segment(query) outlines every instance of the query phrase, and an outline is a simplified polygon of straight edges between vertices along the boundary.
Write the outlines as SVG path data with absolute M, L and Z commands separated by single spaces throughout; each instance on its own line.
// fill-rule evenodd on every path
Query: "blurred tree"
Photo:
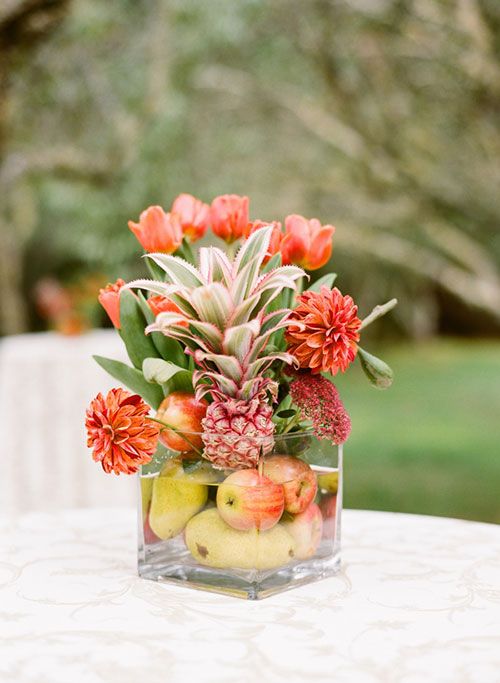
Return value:
M 10 99 L 13 80 L 19 62 L 33 52 L 41 41 L 46 40 L 54 29 L 61 21 L 67 10 L 68 0 L 5 0 L 0 10 L 0 195 L 2 202 L 0 206 L 0 290 L 3 294 L 0 298 L 0 330 L 9 333 L 22 331 L 26 324 L 26 318 L 24 301 L 20 291 L 22 272 L 22 249 L 25 236 L 19 233 L 8 210 L 13 208 L 9 195 L 12 190 L 12 175 L 17 175 L 16 168 L 23 164 L 22 160 L 8 156 L 8 138 L 11 131 L 12 117 L 12 109 Z
M 413 335 L 431 334 L 437 327 L 444 293 L 448 307 L 479 312 L 480 316 L 456 316 L 462 327 L 500 330 L 500 250 L 498 181 L 500 177 L 500 4 L 495 0 L 244 0 L 135 0 L 74 0 L 60 29 L 16 65 L 9 93 L 8 144 L 2 175 L 8 183 L 10 225 L 32 225 L 29 237 L 16 237 L 16 248 L 24 257 L 24 290 L 29 291 L 36 280 L 52 271 L 64 279 L 84 270 L 130 275 L 139 268 L 136 245 L 125 224 L 150 202 L 168 205 L 178 192 L 190 191 L 206 200 L 224 191 L 250 194 L 253 216 L 271 220 L 296 211 L 338 224 L 334 259 L 342 273 L 341 288 L 351 290 L 365 311 L 380 298 L 395 294 L 405 300 L 396 317 L 401 330 Z

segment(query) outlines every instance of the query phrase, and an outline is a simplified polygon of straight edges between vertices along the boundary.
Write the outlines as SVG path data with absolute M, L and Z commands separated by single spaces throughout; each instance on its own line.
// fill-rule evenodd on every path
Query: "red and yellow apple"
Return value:
M 323 525 L 323 518 L 319 506 L 312 502 L 304 511 L 296 515 L 286 515 L 283 519 L 281 523 L 293 539 L 295 543 L 295 557 L 298 559 L 306 559 L 312 557 L 315 553 L 321 541 Z
M 162 540 L 155 534 L 151 528 L 149 521 L 149 509 L 144 522 L 143 527 L 144 543 L 147 545 L 152 545 Z
M 244 469 L 232 473 L 218 487 L 216 502 L 219 513 L 223 520 L 233 528 L 242 531 L 251 529 L 268 530 L 277 524 L 284 511 L 284 491 L 282 486 L 261 475 L 254 469 Z
M 298 514 L 304 511 L 314 499 L 317 491 L 317 485 L 316 476 L 307 463 L 293 456 L 279 455 L 275 455 L 266 460 L 264 464 L 264 475 L 274 482 L 283 485 L 285 497 L 285 511 L 295 514 Z
M 162 428 L 160 435 L 160 440 L 163 445 L 173 450 L 182 452 L 191 451 L 196 448 L 200 449 L 203 444 L 199 433 L 202 431 L 201 422 L 205 415 L 208 404 L 203 400 L 197 401 L 194 395 L 186 392 L 173 392 L 161 402 L 155 418 L 168 425 L 174 429 Z M 185 439 L 180 435 L 185 432 Z
M 320 503 L 320 507 L 323 519 L 323 537 L 332 540 L 335 538 L 336 526 L 337 496 L 336 494 L 330 494 L 323 497 Z

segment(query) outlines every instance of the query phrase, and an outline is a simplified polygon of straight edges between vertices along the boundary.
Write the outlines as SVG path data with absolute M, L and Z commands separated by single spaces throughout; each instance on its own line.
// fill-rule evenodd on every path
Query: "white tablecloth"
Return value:
M 92 461 L 90 450 L 86 448 L 85 411 L 91 399 L 101 390 L 104 394 L 110 387 L 120 385 L 94 362 L 92 353 L 126 361 L 126 353 L 122 342 L 115 330 L 94 330 L 77 337 L 67 337 L 54 333 L 40 333 L 6 337 L 0 341 L 0 512 L 21 513 L 34 510 L 54 510 L 67 507 L 104 506 L 119 506 L 134 505 L 134 482 L 130 477 L 105 476 L 100 467 Z
M 0 524 L 0 682 L 7 683 L 269 683 L 318 681 L 323 683 L 494 683 L 500 680 L 500 527 L 440 518 L 359 511 L 345 511 L 343 571 L 336 577 L 255 603 L 141 580 L 135 574 L 135 513 L 130 510 L 103 510 L 29 514 L 13 525 Z

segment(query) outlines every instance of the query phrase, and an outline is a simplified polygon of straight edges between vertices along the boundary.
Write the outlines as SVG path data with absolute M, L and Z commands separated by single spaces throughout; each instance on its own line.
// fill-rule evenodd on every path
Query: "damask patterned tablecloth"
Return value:
M 338 576 L 257 602 L 253 602 L 142 580 L 136 576 L 135 515 L 132 510 L 107 509 L 28 514 L 14 522 L 0 521 L 0 682 L 5 683 L 251 683 L 305 682 L 366 683 L 493 683 L 500 681 L 500 526 L 421 516 L 348 510 L 344 513 L 343 570 Z

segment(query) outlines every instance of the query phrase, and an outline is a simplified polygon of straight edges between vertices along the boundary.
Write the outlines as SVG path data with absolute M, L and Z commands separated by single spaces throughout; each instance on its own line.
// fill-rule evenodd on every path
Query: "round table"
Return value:
M 277 683 L 282 681 L 340 683 L 491 683 L 500 680 L 500 527 L 442 518 L 350 510 L 343 512 L 343 570 L 338 576 L 257 602 L 251 602 L 143 580 L 136 577 L 135 512 L 126 508 L 27 514 L 14 522 L 0 522 L 0 681 L 7 683 L 196 683 Z

